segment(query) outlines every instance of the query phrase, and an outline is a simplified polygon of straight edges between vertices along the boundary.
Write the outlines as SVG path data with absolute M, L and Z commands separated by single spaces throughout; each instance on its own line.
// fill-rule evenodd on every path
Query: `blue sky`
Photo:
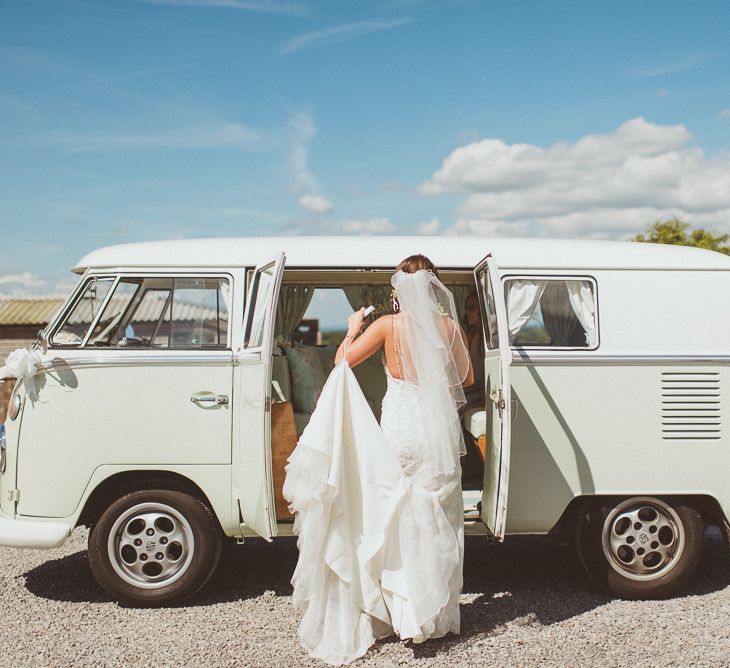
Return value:
M 678 213 L 694 224 L 721 232 L 730 231 L 730 7 L 729 2 L 601 2 L 373 0 L 367 3 L 303 0 L 4 0 L 0 13 L 0 207 L 1 240 L 0 294 L 50 293 L 65 289 L 69 268 L 87 251 L 106 244 L 161 238 L 263 234 L 447 234 L 627 238 L 658 218 Z

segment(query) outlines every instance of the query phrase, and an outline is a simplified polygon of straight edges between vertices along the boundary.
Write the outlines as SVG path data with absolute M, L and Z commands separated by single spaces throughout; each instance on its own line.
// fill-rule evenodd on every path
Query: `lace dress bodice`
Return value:
M 421 452 L 423 440 L 423 422 L 416 387 L 413 383 L 395 378 L 384 364 L 387 381 L 387 388 L 382 403 L 381 426 L 392 447 L 396 449 L 405 473 L 410 477 L 416 473 L 422 462 Z
M 463 582 L 463 500 L 459 468 L 454 478 L 442 481 L 441 485 L 433 491 L 450 529 L 445 532 L 435 532 L 430 536 L 431 550 L 447 554 L 455 542 L 458 547 L 459 560 L 458 565 L 441 585 L 448 594 L 448 598 L 437 616 L 426 624 L 421 623 L 419 632 L 414 631 L 419 625 L 412 617 L 412 612 L 408 603 L 395 596 L 386 596 L 393 619 L 393 625 L 400 633 L 404 631 L 420 638 L 439 637 L 449 632 L 459 633 L 460 625 L 459 597 Z M 396 378 L 390 372 L 384 360 L 387 388 L 383 399 L 380 425 L 390 446 L 396 451 L 403 471 L 418 486 L 418 472 L 423 462 L 423 422 L 416 384 Z M 416 544 L 416 539 L 405 533 L 401 541 Z M 412 585 L 419 586 L 419 578 L 413 578 Z

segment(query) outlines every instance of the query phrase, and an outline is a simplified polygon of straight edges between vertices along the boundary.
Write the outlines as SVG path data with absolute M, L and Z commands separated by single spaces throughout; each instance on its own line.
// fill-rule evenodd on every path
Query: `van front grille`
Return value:
M 661 372 L 662 406 L 662 436 L 664 440 L 717 440 L 721 438 L 721 405 L 720 376 L 719 372 Z

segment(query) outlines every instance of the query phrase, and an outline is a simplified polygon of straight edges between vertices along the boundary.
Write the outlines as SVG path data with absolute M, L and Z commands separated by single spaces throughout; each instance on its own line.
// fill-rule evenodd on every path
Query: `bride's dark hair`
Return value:
M 419 270 L 423 269 L 430 270 L 438 279 L 438 271 L 432 260 L 421 254 L 416 254 L 408 257 L 401 261 L 396 268 L 396 272 L 400 270 L 404 271 L 406 273 L 414 273 Z

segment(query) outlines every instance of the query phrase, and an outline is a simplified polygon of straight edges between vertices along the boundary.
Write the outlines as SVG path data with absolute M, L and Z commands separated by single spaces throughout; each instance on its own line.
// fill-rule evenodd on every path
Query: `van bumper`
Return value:
M 13 519 L 0 517 L 0 546 L 35 549 L 49 549 L 61 546 L 69 535 L 72 527 L 64 523 Z

